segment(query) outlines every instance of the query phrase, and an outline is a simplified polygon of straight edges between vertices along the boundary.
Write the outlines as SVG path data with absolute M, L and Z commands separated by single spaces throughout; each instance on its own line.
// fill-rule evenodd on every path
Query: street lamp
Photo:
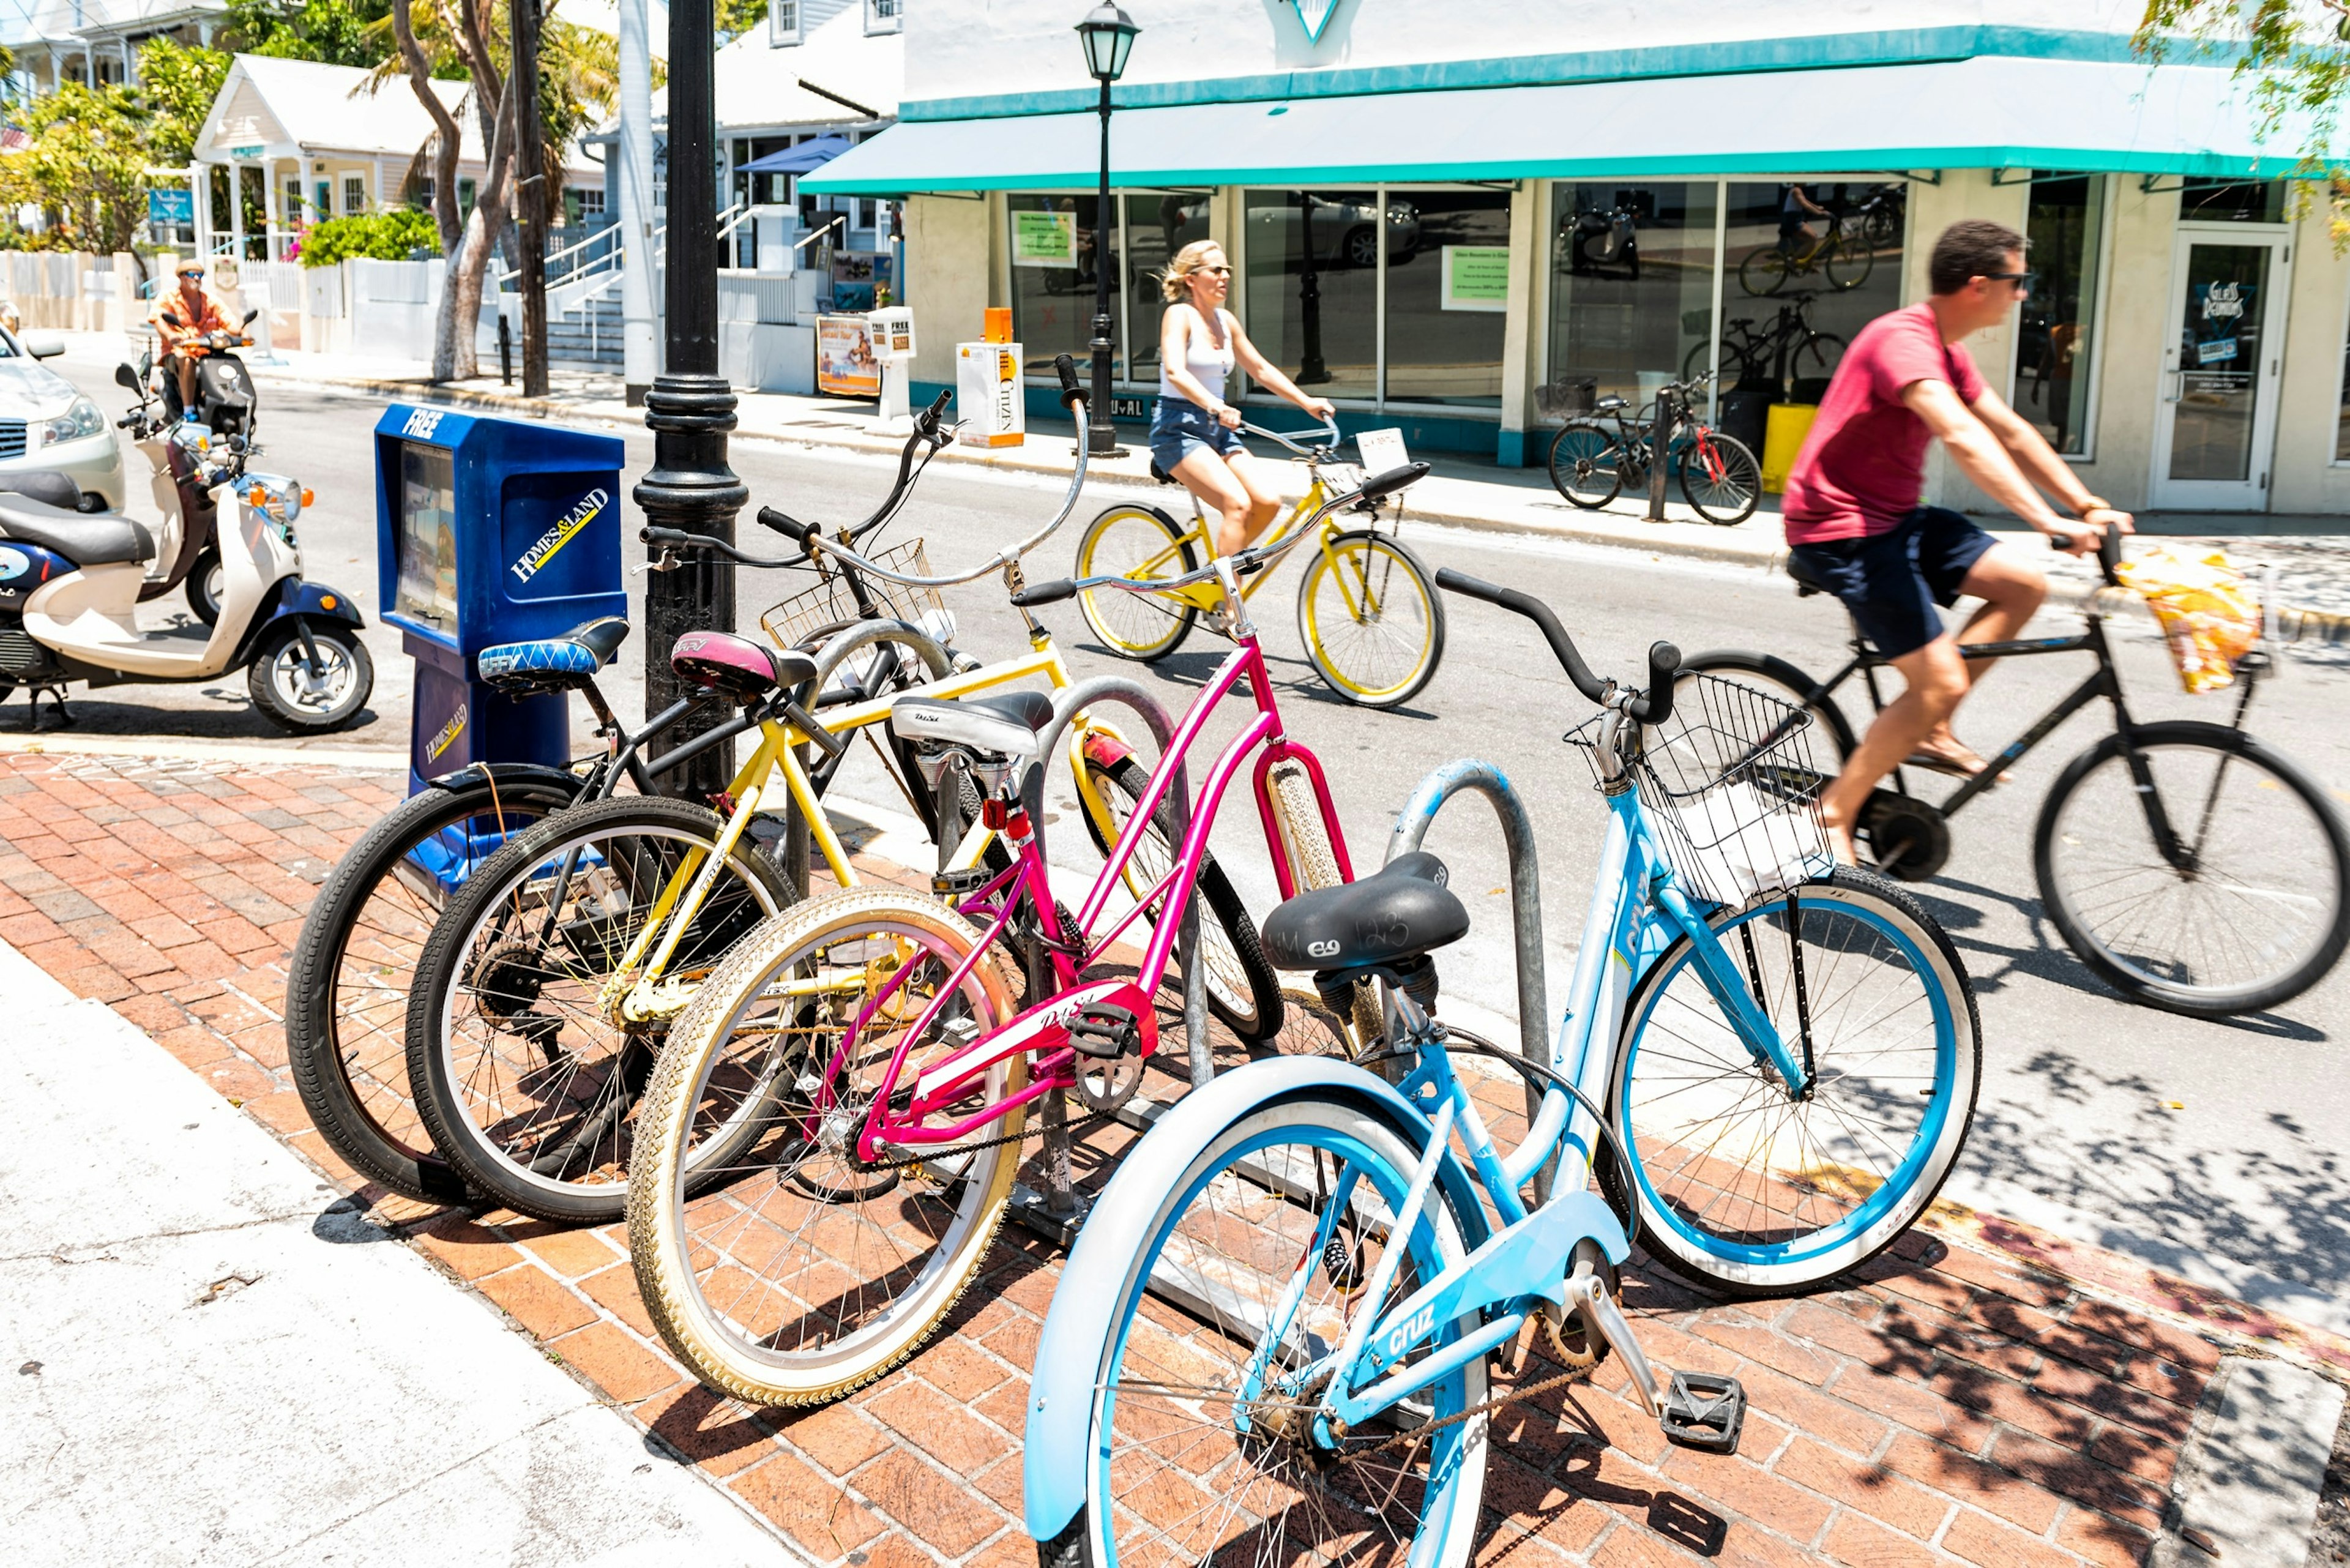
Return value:
M 1076 26 L 1085 51 L 1088 72 L 1100 83 L 1098 111 L 1101 128 L 1098 194 L 1095 228 L 1096 311 L 1091 345 L 1092 387 L 1090 455 L 1115 456 L 1118 452 L 1112 418 L 1112 323 L 1109 312 L 1111 215 L 1109 133 L 1112 86 L 1124 72 L 1133 40 L 1140 29 L 1113 0 L 1105 0 Z

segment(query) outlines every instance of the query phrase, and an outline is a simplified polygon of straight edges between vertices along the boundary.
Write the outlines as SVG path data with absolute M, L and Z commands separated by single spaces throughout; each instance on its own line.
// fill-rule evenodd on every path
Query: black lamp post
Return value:
M 1119 452 L 1112 420 L 1112 320 L 1109 310 L 1111 265 L 1109 237 L 1113 231 L 1109 173 L 1109 133 L 1112 86 L 1124 72 L 1133 40 L 1140 29 L 1113 0 L 1105 0 L 1077 25 L 1089 72 L 1100 85 L 1098 109 L 1101 128 L 1098 195 L 1095 226 L 1096 313 L 1091 344 L 1092 386 L 1090 454 L 1101 457 Z
M 671 6 L 665 368 L 645 396 L 646 423 L 654 433 L 653 464 L 634 489 L 634 498 L 650 524 L 712 535 L 733 543 L 735 514 L 748 498 L 747 489 L 727 464 L 727 435 L 736 425 L 736 398 L 718 369 L 713 0 L 674 0 Z M 647 712 L 657 711 L 674 701 L 681 690 L 669 660 L 677 636 L 695 628 L 733 629 L 734 568 L 703 551 L 680 552 L 676 569 L 648 574 L 645 643 Z M 664 777 L 663 789 L 690 799 L 723 790 L 733 770 L 732 745 L 722 742 Z M 681 725 L 668 732 L 659 748 L 666 752 L 691 737 Z

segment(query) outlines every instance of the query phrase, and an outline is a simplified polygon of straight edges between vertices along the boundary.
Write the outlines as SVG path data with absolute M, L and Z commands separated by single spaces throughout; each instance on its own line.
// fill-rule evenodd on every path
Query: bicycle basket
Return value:
M 1686 895 L 1700 902 L 1737 906 L 1827 873 L 1835 865 L 1818 814 L 1818 794 L 1825 779 L 1814 763 L 1812 714 L 1735 680 L 1702 674 L 1682 678 L 1677 686 L 1674 710 L 1665 724 L 1647 730 L 1644 751 L 1631 769 L 1651 834 Z M 1596 742 L 1604 717 L 1592 720 L 1564 737 L 1586 754 L 1598 779 Z
M 777 603 L 761 616 L 761 625 L 778 647 L 812 651 L 829 637 L 859 620 L 859 612 L 842 570 L 834 566 L 816 584 Z M 908 587 L 868 576 L 866 581 L 867 591 L 882 616 L 921 626 L 926 612 L 944 612 L 943 599 L 935 589 Z M 911 576 L 931 576 L 924 541 L 918 538 L 869 556 L 874 564 Z

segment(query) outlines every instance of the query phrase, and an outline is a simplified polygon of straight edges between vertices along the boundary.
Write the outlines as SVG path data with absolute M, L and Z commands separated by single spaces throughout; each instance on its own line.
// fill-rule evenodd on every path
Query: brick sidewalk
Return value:
M 2142 1562 L 2197 1402 L 2225 1349 L 2257 1336 L 2346 1370 L 2350 1346 L 2093 1249 L 1947 1206 L 1850 1289 L 1801 1300 L 1709 1306 L 1635 1268 L 1626 1292 L 1650 1351 L 1670 1366 L 1736 1373 L 1752 1401 L 1741 1456 L 1726 1459 L 1670 1449 L 1631 1405 L 1612 1363 L 1592 1383 L 1506 1409 L 1494 1421 L 1485 1563 L 1671 1563 L 2055 1564 Z M 0 756 L 0 935 L 82 995 L 107 1002 L 480 1293 L 663 1443 L 741 1496 L 820 1563 L 1032 1564 L 1033 1548 L 1018 1528 L 1021 1423 L 1028 1370 L 1058 1265 L 1045 1248 L 1011 1237 L 930 1349 L 857 1397 L 816 1412 L 766 1412 L 720 1402 L 685 1378 L 660 1348 L 637 1300 L 619 1229 L 567 1231 L 501 1212 L 473 1215 L 419 1209 L 363 1186 L 318 1144 L 286 1076 L 280 1008 L 287 949 L 315 888 L 345 845 L 396 798 L 397 778 L 328 769 L 17 754 Z M 1521 1107 L 1514 1080 L 1480 1089 L 1505 1141 Z

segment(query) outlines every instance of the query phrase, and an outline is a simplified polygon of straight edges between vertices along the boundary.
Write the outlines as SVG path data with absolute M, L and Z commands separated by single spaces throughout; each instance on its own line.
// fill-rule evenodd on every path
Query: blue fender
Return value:
M 362 629 L 366 623 L 351 596 L 336 588 L 291 576 L 279 580 L 246 630 L 233 667 L 247 662 L 264 633 L 270 628 L 292 618 L 321 623 L 338 623 Z
M 1331 1057 L 1282 1056 L 1250 1063 L 1188 1093 L 1132 1149 L 1093 1207 L 1062 1272 L 1037 1349 L 1024 1436 L 1024 1525 L 1033 1539 L 1048 1542 L 1065 1531 L 1085 1503 L 1092 1466 L 1088 1445 L 1095 1388 L 1135 1249 L 1178 1175 L 1231 1125 L 1274 1101 L 1314 1092 L 1344 1094 L 1389 1120 L 1409 1143 L 1424 1150 L 1430 1123 L 1394 1088 L 1370 1072 Z M 1465 1245 L 1472 1250 L 1487 1238 L 1483 1210 L 1466 1172 L 1449 1152 L 1437 1176 L 1463 1221 Z

